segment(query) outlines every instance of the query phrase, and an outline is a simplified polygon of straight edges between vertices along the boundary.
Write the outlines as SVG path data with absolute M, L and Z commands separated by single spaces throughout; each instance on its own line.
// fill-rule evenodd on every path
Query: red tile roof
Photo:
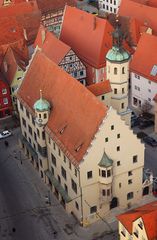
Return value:
M 144 33 L 143 33 L 140 39 L 136 50 L 132 60 L 130 64 L 130 70 L 149 79 L 150 80 L 157 82 L 157 75 L 153 76 L 151 75 L 151 71 L 154 65 L 157 65 L 157 58 L 156 54 L 157 50 L 157 36 L 152 35 Z
M 35 41 L 34 45 L 40 47 L 46 56 L 56 63 L 57 64 L 59 64 L 61 61 L 70 50 L 71 48 L 67 45 L 55 37 L 53 33 L 49 32 L 41 25 L 37 35 L 37 37 Z M 43 35 L 45 39 L 43 43 L 42 44 L 42 39 Z
M 93 84 L 89 86 L 87 86 L 87 89 L 92 92 L 95 96 L 99 96 L 110 92 L 112 91 L 110 84 L 110 81 L 108 80 L 105 81 Z
M 157 17 L 156 19 L 157 13 L 157 7 L 152 7 L 147 5 L 141 4 L 132 0 L 122 0 L 120 6 L 118 14 L 121 16 L 125 16 L 132 17 L 136 19 L 141 22 L 144 26 L 152 28 L 153 32 L 153 34 L 157 34 Z
M 26 106 L 33 110 L 33 106 L 36 100 L 39 99 L 39 92 L 42 88 L 44 98 L 49 101 L 52 107 L 49 119 L 46 130 L 55 140 L 59 145 L 62 150 L 75 164 L 79 164 L 87 150 L 94 136 L 103 120 L 105 116 L 107 111 L 107 107 L 102 103 L 89 91 L 81 84 L 60 68 L 48 58 L 41 52 L 38 50 L 28 70 L 20 88 L 18 92 L 18 98 L 25 103 Z M 60 132 L 64 127 L 65 129 L 63 133 Z
M 36 1 L 34 0 L 35 1 L 22 2 L 18 4 L 12 4 L 8 6 L 0 7 L 0 21 L 3 21 L 3 18 L 7 18 L 6 17 L 10 18 L 10 24 L 12 24 L 12 19 L 15 18 L 21 28 L 26 30 L 28 41 L 34 41 L 35 38 L 39 27 L 40 26 L 41 14 L 41 13 L 38 8 Z
M 20 56 L 13 50 L 9 47 L 3 59 L 2 65 L 1 66 L 1 70 L 3 74 L 7 80 L 10 86 L 10 84 L 11 84 L 17 70 L 18 66 L 23 70 L 25 70 L 25 64 L 24 59 Z M 5 64 L 7 64 L 7 71 L 5 71 Z
M 42 13 L 50 12 L 55 11 L 60 9 L 64 9 L 64 8 L 66 4 L 70 6 L 76 6 L 77 4 L 77 0 L 37 0 L 37 2 L 38 6 Z
M 80 58 L 82 60 L 92 66 L 99 68 L 105 65 L 105 57 L 107 52 L 112 46 L 112 37 L 111 33 L 113 32 L 113 28 L 107 20 L 98 18 L 92 14 L 80 10 L 73 7 L 66 6 L 64 16 L 60 37 L 61 40 L 71 47 Z
M 154 201 L 154 202 L 147 204 L 141 207 L 137 208 L 125 213 L 118 216 L 117 217 L 118 219 L 122 224 L 128 231 L 131 235 L 132 234 L 132 230 L 133 224 L 134 221 L 141 217 L 143 221 L 147 236 L 149 240 L 153 240 L 157 238 L 157 201 Z

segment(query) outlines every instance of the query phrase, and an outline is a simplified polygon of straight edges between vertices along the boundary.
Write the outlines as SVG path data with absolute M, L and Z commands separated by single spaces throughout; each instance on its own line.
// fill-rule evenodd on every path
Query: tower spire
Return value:
M 122 46 L 123 38 L 123 34 L 121 30 L 119 21 L 118 16 L 117 14 L 116 17 L 116 23 L 115 30 L 112 34 L 113 44 L 113 46 L 118 47 L 120 49 Z

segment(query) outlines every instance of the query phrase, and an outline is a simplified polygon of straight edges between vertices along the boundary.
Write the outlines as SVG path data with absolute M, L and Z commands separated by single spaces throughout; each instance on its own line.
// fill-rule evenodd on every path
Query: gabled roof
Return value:
M 64 8 L 66 4 L 70 6 L 75 6 L 77 5 L 77 1 L 75 0 L 37 0 L 37 2 L 38 6 L 42 13 L 44 13 L 54 11 L 61 9 L 65 9 Z
M 107 80 L 97 83 L 87 86 L 87 89 L 92 92 L 95 96 L 99 96 L 110 92 L 112 91 L 110 84 L 110 81 L 108 80 Z
M 28 42 L 34 41 L 35 38 L 40 24 L 41 17 L 41 13 L 38 8 L 37 4 L 35 0 L 32 1 L 24 2 L 23 2 L 16 4 L 11 4 L 7 6 L 0 7 L 0 21 L 3 21 L 3 17 L 4 18 L 8 17 L 10 20 L 10 24 L 12 24 L 12 19 L 15 18 L 21 28 L 26 30 L 27 38 L 28 38 Z
M 144 227 L 146 231 L 147 236 L 149 240 L 153 240 L 157 238 L 157 201 L 153 201 L 155 202 L 150 203 L 138 208 L 134 209 L 123 214 L 117 216 L 118 219 L 126 229 L 127 229 L 130 234 L 132 234 L 132 230 L 133 224 L 134 221 L 140 218 L 142 218 L 142 219 L 144 223 Z
M 18 98 L 25 104 L 27 108 L 30 108 L 33 114 L 33 105 L 39 97 L 39 91 L 42 90 L 43 98 L 49 102 L 51 106 L 51 111 L 47 125 L 46 130 L 51 137 L 55 140 L 65 154 L 67 156 L 77 165 L 81 161 L 105 116 L 108 108 L 102 103 L 80 83 L 60 68 L 42 53 L 38 50 L 36 53 L 26 74 L 18 92 Z
M 149 79 L 150 80 L 157 82 L 157 74 L 153 76 L 152 73 L 151 73 L 154 66 L 155 65 L 157 65 L 157 54 L 156 56 L 157 48 L 157 36 L 152 35 L 144 33 L 141 36 L 140 40 L 139 40 L 137 48 L 133 56 L 133 58 L 130 64 L 130 70 Z
M 20 56 L 13 50 L 9 47 L 3 59 L 3 61 L 1 65 L 1 70 L 3 74 L 7 80 L 10 86 L 13 80 L 18 67 L 19 67 L 23 70 L 25 70 L 25 64 L 24 59 Z
M 61 40 L 71 47 L 74 51 L 80 58 L 82 60 L 92 66 L 99 68 L 105 65 L 105 57 L 107 52 L 112 46 L 112 37 L 111 33 L 113 32 L 113 28 L 107 20 L 98 18 L 92 14 L 80 10 L 70 6 L 66 6 L 64 16 L 60 37 Z
M 139 0 L 138 1 L 128 0 L 121 0 L 121 2 L 118 13 L 121 16 L 125 16 L 132 17 L 136 19 L 141 22 L 144 26 L 152 28 L 153 32 L 153 34 L 157 34 L 157 22 L 156 18 L 157 14 L 157 7 L 152 7 L 153 5 L 154 4 L 146 5 L 142 2 L 143 3 L 139 3 Z M 149 2 L 151 2 L 150 0 Z
M 66 55 L 70 50 L 71 48 L 67 45 L 54 36 L 54 34 L 48 31 L 41 25 L 38 32 L 37 37 L 34 44 L 36 46 L 38 45 L 39 48 L 41 48 L 45 55 L 57 64 L 59 64 Z M 42 41 L 43 38 L 43 43 Z

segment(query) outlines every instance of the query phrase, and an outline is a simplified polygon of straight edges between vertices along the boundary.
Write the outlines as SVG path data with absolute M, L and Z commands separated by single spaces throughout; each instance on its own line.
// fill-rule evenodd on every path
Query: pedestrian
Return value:
M 6 139 L 4 143 L 7 148 L 9 145 L 8 140 L 7 142 Z

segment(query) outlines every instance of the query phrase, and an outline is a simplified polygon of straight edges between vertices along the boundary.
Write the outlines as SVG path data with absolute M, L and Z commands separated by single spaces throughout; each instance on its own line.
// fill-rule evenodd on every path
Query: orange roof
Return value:
M 157 82 L 157 75 L 154 76 L 150 74 L 154 65 L 157 65 L 157 58 L 156 54 L 157 50 L 157 36 L 152 35 L 144 33 L 143 33 L 138 43 L 138 45 L 132 60 L 131 59 L 130 67 L 131 71 L 135 72 L 155 82 Z
M 104 94 L 107 93 L 111 92 L 112 90 L 110 85 L 110 81 L 109 80 L 105 80 L 105 81 L 93 84 L 89 86 L 87 86 L 87 89 L 92 92 L 95 96 L 99 96 Z
M 65 154 L 77 165 L 81 161 L 105 116 L 108 109 L 89 91 L 85 87 L 64 71 L 48 58 L 41 52 L 37 51 L 26 74 L 18 93 L 18 98 L 33 112 L 33 106 L 36 100 L 39 99 L 39 95 L 40 89 L 42 89 L 44 98 L 49 101 L 52 107 L 46 130 L 57 143 Z M 60 132 L 64 129 L 63 133 Z
M 17 70 L 18 66 L 23 70 L 25 70 L 25 63 L 23 59 L 21 59 L 21 57 L 13 50 L 9 47 L 3 59 L 2 65 L 1 66 L 1 70 L 3 74 L 7 80 L 9 84 L 10 85 L 14 77 Z M 5 64 L 7 64 L 7 72 L 5 69 Z
M 118 219 L 122 224 L 128 231 L 131 235 L 132 234 L 132 230 L 133 224 L 134 221 L 141 217 L 143 221 L 147 236 L 149 240 L 153 240 L 157 238 L 157 201 L 153 201 L 155 202 L 150 203 L 138 208 L 134 209 L 123 214 L 117 216 Z
M 156 18 L 157 14 L 157 7 L 153 7 L 149 5 L 145 5 L 141 3 L 131 0 L 122 0 L 120 6 L 118 14 L 121 16 L 125 16 L 132 17 L 136 19 L 141 22 L 144 26 L 152 28 L 153 32 L 153 34 L 157 34 L 157 22 Z
M 61 61 L 70 50 L 71 48 L 67 45 L 54 36 L 54 34 L 48 31 L 41 25 L 38 32 L 37 37 L 35 41 L 34 45 L 40 47 L 46 56 L 56 63 L 57 64 L 59 64 Z M 43 36 L 45 40 L 44 40 L 42 44 L 42 38 Z
M 38 6 L 42 13 L 50 12 L 55 11 L 59 9 L 64 9 L 64 8 L 66 4 L 70 6 L 75 6 L 77 5 L 77 1 L 75 0 L 37 0 L 37 2 Z
M 92 14 L 85 12 L 73 7 L 66 6 L 64 16 L 60 37 L 60 39 L 71 47 L 80 58 L 82 60 L 92 66 L 99 68 L 105 65 L 105 56 L 108 51 L 112 46 L 112 37 L 111 33 L 113 32 L 113 28 L 107 20 L 98 18 Z
M 41 14 L 37 6 L 37 4 L 35 0 L 34 1 L 22 2 L 18 4 L 13 4 L 6 6 L 0 7 L 0 21 L 3 21 L 3 18 L 7 18 L 6 17 L 10 18 L 10 24 L 12 24 L 12 19 L 15 18 L 18 23 L 19 26 L 21 26 L 23 32 L 23 29 L 25 29 L 27 34 L 28 41 L 34 41 L 35 38 L 39 27 L 41 18 Z

